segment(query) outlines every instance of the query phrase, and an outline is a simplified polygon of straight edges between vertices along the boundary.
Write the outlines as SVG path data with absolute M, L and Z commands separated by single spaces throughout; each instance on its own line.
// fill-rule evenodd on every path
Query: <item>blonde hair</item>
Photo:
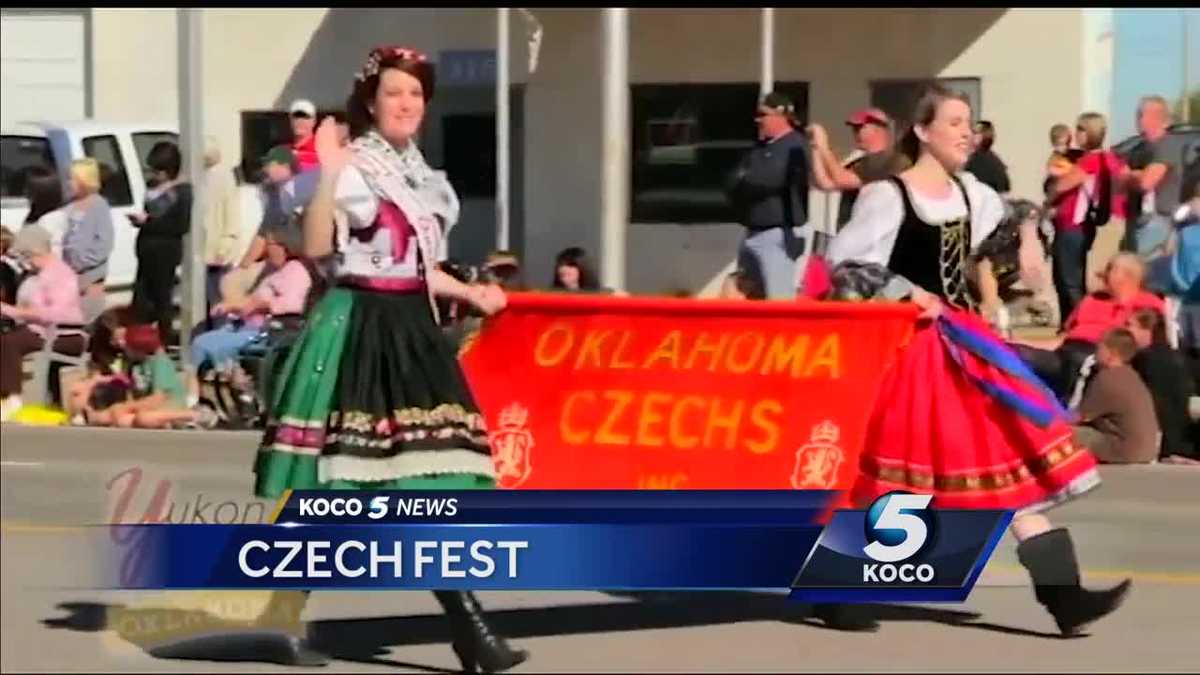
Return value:
M 73 161 L 70 166 L 69 175 L 72 180 L 82 185 L 89 194 L 100 192 L 101 185 L 100 166 L 98 161 L 92 158 L 84 158 Z
M 1093 150 L 1100 149 L 1103 145 L 1107 130 L 1107 124 L 1106 119 L 1102 114 L 1094 112 L 1088 112 L 1079 116 L 1077 123 L 1077 129 L 1082 130 L 1084 134 L 1083 150 Z
M 1049 136 L 1051 145 L 1055 145 L 1060 142 L 1069 143 L 1071 130 L 1067 124 L 1057 123 L 1050 128 Z

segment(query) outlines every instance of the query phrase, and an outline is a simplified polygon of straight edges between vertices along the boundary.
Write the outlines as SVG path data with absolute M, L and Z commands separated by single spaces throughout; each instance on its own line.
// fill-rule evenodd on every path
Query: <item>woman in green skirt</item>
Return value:
M 319 126 L 315 139 L 321 164 L 319 185 L 305 216 L 305 253 L 312 258 L 336 253 L 336 285 L 313 310 L 303 334 L 293 347 L 274 392 L 271 414 L 256 461 L 256 495 L 275 499 L 287 489 L 465 489 L 494 487 L 494 470 L 484 420 L 473 399 L 454 352 L 439 330 L 435 295 L 471 303 L 486 315 L 503 309 L 506 297 L 498 287 L 467 286 L 437 269 L 446 256 L 446 234 L 458 218 L 459 202 L 444 174 L 430 169 L 414 142 L 434 89 L 434 66 L 418 51 L 397 47 L 374 48 L 357 76 L 346 107 L 354 140 L 346 148 L 340 144 L 335 123 L 328 119 Z M 526 660 L 526 652 L 513 650 L 493 631 L 471 592 L 434 592 L 452 622 L 455 652 L 466 670 L 502 671 Z

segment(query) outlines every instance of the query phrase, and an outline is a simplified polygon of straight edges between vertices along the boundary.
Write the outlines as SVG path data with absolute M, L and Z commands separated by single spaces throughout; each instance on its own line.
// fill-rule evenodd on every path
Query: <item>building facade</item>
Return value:
M 803 120 L 825 123 L 839 153 L 853 149 L 843 121 L 855 108 L 876 104 L 903 120 L 921 82 L 937 78 L 970 94 L 978 117 L 993 121 L 998 131 L 997 150 L 1009 166 L 1015 195 L 1038 198 L 1051 124 L 1072 121 L 1084 109 L 1109 113 L 1112 34 L 1102 9 L 854 9 L 776 9 L 774 73 L 778 88 L 792 94 Z M 287 127 L 283 112 L 292 99 L 304 96 L 326 110 L 342 108 L 354 74 L 370 46 L 401 42 L 424 50 L 440 65 L 438 89 L 421 142 L 430 163 L 446 168 L 464 198 L 464 216 L 452 239 L 452 254 L 476 261 L 494 245 L 494 59 L 496 12 L 485 9 L 205 9 L 203 15 L 203 112 L 207 132 L 218 138 L 226 158 L 252 175 L 256 157 Z M 632 9 L 629 32 L 631 195 L 626 288 L 640 294 L 702 288 L 731 262 L 741 229 L 729 222 L 721 191 L 724 174 L 751 141 L 761 64 L 759 11 L 752 9 Z M 542 34 L 535 71 L 528 71 L 530 23 L 521 12 L 512 13 L 512 240 L 534 286 L 549 284 L 554 253 L 572 244 L 599 251 L 602 145 L 601 67 L 604 59 L 599 9 L 532 9 Z M 4 122 L 86 116 L 116 121 L 178 118 L 176 11 L 167 9 L 45 11 L 4 11 Z M 822 223 L 835 204 L 814 194 L 813 218 Z M 57 83 L 54 98 L 36 94 L 49 81 Z

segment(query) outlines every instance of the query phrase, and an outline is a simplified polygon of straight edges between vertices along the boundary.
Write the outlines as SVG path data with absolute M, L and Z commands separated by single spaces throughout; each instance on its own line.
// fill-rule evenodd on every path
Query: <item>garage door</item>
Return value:
M 33 14 L 7 13 L 0 14 L 0 125 L 7 126 L 19 121 L 44 119 L 61 120 L 81 119 L 85 117 L 85 24 L 83 15 L 66 13 Z

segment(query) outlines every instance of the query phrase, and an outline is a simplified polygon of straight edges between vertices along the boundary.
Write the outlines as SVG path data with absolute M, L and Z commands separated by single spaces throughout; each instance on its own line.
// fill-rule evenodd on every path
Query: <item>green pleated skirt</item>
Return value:
M 453 349 L 434 322 L 425 294 L 400 294 L 335 287 L 316 305 L 301 336 L 292 348 L 275 386 L 271 410 L 255 464 L 255 495 L 275 499 L 288 489 L 470 489 L 494 487 L 494 470 L 484 420 L 471 395 Z

